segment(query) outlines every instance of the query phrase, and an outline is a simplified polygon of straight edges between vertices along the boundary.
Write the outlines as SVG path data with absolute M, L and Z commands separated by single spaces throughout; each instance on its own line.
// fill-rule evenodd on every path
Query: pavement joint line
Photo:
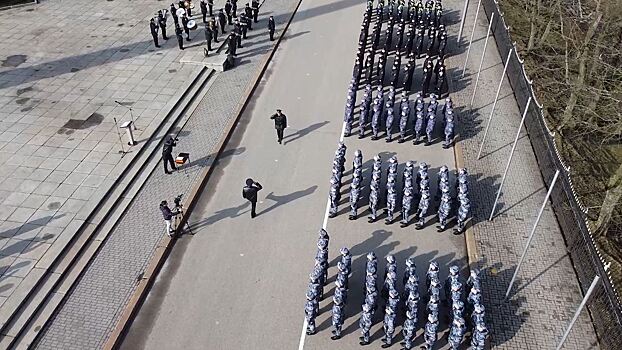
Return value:
M 190 201 L 177 227 L 178 230 L 186 224 L 199 198 L 201 193 L 214 169 L 214 164 L 224 149 L 248 103 L 252 94 L 258 85 L 290 25 L 302 2 L 299 0 L 292 8 L 290 17 L 266 58 L 260 63 L 258 71 L 249 87 L 236 107 L 235 116 L 227 127 L 224 135 L 216 147 L 217 151 L 211 162 L 199 176 L 201 180 L 195 185 L 190 194 Z M 147 295 L 154 281 L 176 242 L 176 238 L 164 240 L 157 246 L 153 255 L 148 263 L 143 277 L 139 282 L 122 313 L 120 318 L 103 347 L 104 350 L 111 350 L 119 347 L 128 328 Z M 343 130 L 341 138 L 343 140 Z

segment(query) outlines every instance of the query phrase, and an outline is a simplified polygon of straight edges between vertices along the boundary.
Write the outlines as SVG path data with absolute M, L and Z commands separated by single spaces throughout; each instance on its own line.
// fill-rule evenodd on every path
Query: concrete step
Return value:
M 23 285 L 23 293 L 14 293 L 16 298 L 10 308 L 3 308 L 0 314 L 0 349 L 27 347 L 34 339 L 92 258 L 107 235 L 130 203 L 132 197 L 143 185 L 151 171 L 160 161 L 159 152 L 163 138 L 176 130 L 177 125 L 183 125 L 205 93 L 213 75 L 213 70 L 203 69 L 157 130 L 156 134 L 149 139 L 132 161 L 128 163 L 129 166 L 113 187 L 102 198 L 100 203 L 82 223 L 78 233 L 74 234 L 76 227 L 66 229 L 50 248 L 35 267 L 41 273 L 34 273 L 31 278 L 23 281 L 19 288 Z

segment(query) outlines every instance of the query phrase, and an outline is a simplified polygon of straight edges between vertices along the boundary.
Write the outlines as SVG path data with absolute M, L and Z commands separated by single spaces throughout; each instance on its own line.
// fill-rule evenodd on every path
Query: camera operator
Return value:
M 169 237 L 172 237 L 175 232 L 174 228 L 172 226 L 172 218 L 180 213 L 177 210 L 173 211 L 168 207 L 168 204 L 166 200 L 165 200 L 160 203 L 160 209 L 162 213 L 165 222 L 166 228 L 167 233 Z
M 256 215 L 255 209 L 256 211 L 257 194 L 263 187 L 257 182 L 249 178 L 245 180 L 246 186 L 243 187 L 242 196 L 250 202 L 251 202 L 251 218 L 254 218 Z
M 162 152 L 165 174 L 169 174 L 172 173 L 168 171 L 167 162 L 169 163 L 173 172 L 177 170 L 174 159 L 172 155 L 173 149 L 176 145 L 178 138 L 172 136 L 168 136 L 168 137 L 163 146 Z

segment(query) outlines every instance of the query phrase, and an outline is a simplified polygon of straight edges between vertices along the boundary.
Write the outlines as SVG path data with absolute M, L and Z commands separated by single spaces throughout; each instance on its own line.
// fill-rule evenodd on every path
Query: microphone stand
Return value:
M 114 102 L 120 106 L 124 107 L 125 108 L 129 109 L 130 113 L 131 121 L 131 123 L 133 130 L 138 130 L 135 124 L 133 116 L 133 110 L 131 106 L 127 106 L 120 102 L 116 100 Z

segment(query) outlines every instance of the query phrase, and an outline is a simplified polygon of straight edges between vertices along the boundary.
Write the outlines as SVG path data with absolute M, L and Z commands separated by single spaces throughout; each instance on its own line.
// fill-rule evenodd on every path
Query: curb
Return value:
M 464 233 L 465 243 L 467 253 L 468 265 L 470 269 L 476 269 L 479 259 L 476 241 L 474 233 L 472 226 L 472 216 L 467 225 L 466 229 Z M 464 166 L 464 159 L 462 145 L 462 141 L 458 140 L 454 140 L 453 149 L 456 169 L 463 168 Z M 448 88 L 451 94 L 455 92 L 453 88 L 453 76 L 448 74 Z
M 224 149 L 253 93 L 259 84 L 269 64 L 303 0 L 299 0 L 292 7 L 292 13 L 288 21 L 278 37 L 270 53 L 260 64 L 261 68 L 254 77 L 252 85 L 247 88 L 242 99 L 234 110 L 234 117 L 226 128 L 226 133 L 217 146 L 217 151 L 211 162 L 204 170 L 200 176 L 201 180 L 195 184 L 189 195 L 189 204 L 177 226 L 177 230 L 175 238 L 179 236 L 179 228 L 184 228 L 198 200 L 214 169 L 214 164 Z M 131 322 L 139 310 L 159 272 L 176 242 L 176 238 L 165 239 L 157 246 L 141 280 L 139 280 L 136 288 L 115 327 L 103 347 L 104 350 L 118 349 Z
M 477 251 L 476 239 L 472 228 L 472 224 L 468 223 L 464 235 L 466 246 L 469 269 L 476 269 L 479 258 Z M 462 145 L 456 141 L 453 148 L 454 152 L 455 164 L 456 168 L 464 168 L 464 159 L 462 149 Z

